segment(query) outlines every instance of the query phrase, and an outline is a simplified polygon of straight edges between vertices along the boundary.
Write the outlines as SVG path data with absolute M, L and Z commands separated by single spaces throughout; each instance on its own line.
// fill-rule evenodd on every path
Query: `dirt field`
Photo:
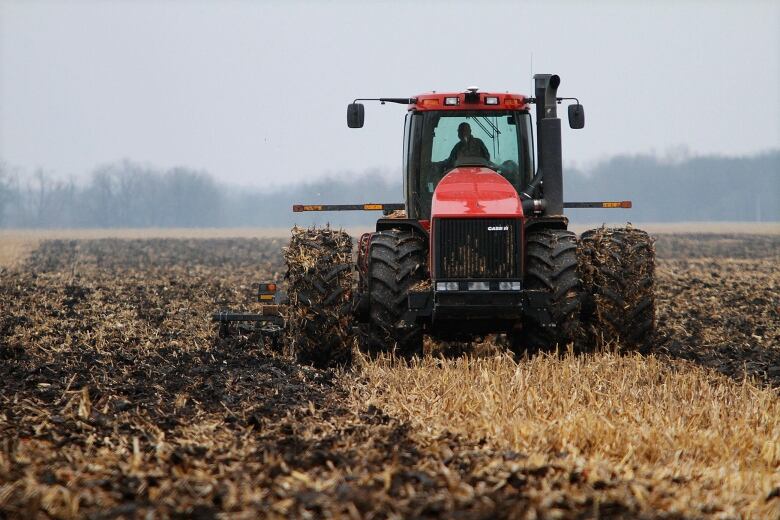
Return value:
M 0 518 L 182 518 L 333 517 L 356 518 L 419 517 L 476 518 L 779 518 L 780 508 L 780 235 L 703 234 L 658 236 L 658 339 L 648 352 L 542 355 L 516 362 L 491 343 L 475 345 L 472 356 L 430 357 L 412 364 L 360 358 L 349 371 L 324 371 L 297 364 L 251 334 L 221 340 L 207 317 L 218 306 L 252 309 L 253 281 L 283 278 L 280 250 L 286 240 L 269 238 L 95 239 L 42 241 L 26 258 L 19 252 L 0 274 Z
M 24 258 L 44 240 L 89 240 L 109 238 L 138 239 L 163 238 L 186 239 L 241 238 L 289 238 L 289 229 L 270 228 L 140 228 L 138 229 L 71 229 L 49 230 L 26 230 L 0 229 L 0 267 L 15 265 L 19 260 Z M 695 233 L 703 235 L 742 234 L 780 235 L 780 223 L 728 222 L 682 222 L 676 223 L 641 224 L 641 228 L 656 234 L 686 234 Z M 572 229 L 577 233 L 602 225 L 598 224 L 573 224 Z M 371 229 L 366 227 L 357 227 L 346 230 L 355 237 Z

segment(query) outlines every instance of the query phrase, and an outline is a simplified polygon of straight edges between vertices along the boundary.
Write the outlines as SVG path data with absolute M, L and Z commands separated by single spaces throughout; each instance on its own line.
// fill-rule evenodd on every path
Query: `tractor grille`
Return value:
M 451 279 L 520 278 L 519 250 L 520 246 L 520 220 L 510 218 L 500 219 L 483 218 L 473 219 L 451 218 L 449 219 L 437 219 L 435 223 L 436 243 L 435 256 L 436 274 L 438 279 Z

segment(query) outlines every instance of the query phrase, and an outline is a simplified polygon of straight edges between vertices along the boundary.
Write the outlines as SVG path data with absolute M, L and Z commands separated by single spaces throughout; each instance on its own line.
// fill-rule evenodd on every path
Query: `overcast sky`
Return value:
M 128 1 L 53 2 L 0 0 L 0 160 L 27 169 L 42 167 L 59 175 L 84 175 L 98 165 L 126 158 L 165 168 L 180 165 L 206 170 L 226 182 L 248 185 L 278 184 L 327 174 L 378 168 L 394 173 L 400 170 L 403 106 L 367 105 L 365 129 L 348 130 L 345 121 L 346 104 L 355 97 L 410 96 L 427 91 L 461 90 L 476 84 L 483 90 L 529 92 L 532 54 L 534 72 L 558 73 L 562 79 L 559 95 L 579 97 L 587 111 L 586 129 L 564 131 L 564 164 L 586 167 L 615 154 L 643 152 L 739 155 L 780 147 L 780 2 L 604 2 L 540 3 L 368 2 Z

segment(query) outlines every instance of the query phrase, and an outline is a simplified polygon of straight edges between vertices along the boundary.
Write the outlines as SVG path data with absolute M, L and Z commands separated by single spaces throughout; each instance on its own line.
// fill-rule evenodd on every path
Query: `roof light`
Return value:
M 432 106 L 439 105 L 439 100 L 436 98 L 430 98 L 426 99 L 422 99 L 420 103 L 423 106 Z
M 487 98 L 486 96 L 484 101 L 486 105 L 498 105 L 498 97 L 494 96 L 488 96 Z
M 522 105 L 524 101 L 524 99 L 520 98 L 516 98 L 508 96 L 504 98 L 504 105 L 510 107 L 508 106 L 518 107 Z
M 445 105 L 458 105 L 459 103 L 459 98 L 457 97 L 445 97 L 444 102 Z

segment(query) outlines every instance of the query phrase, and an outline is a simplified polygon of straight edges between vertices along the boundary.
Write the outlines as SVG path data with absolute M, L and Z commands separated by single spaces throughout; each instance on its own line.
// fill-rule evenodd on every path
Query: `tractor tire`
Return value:
M 529 317 L 523 321 L 522 328 L 509 334 L 510 345 L 515 354 L 531 353 L 539 351 L 551 351 L 557 347 L 562 349 L 577 339 L 580 326 L 579 320 L 582 291 L 582 284 L 578 272 L 577 249 L 577 239 L 575 233 L 565 230 L 544 229 L 530 232 L 526 236 L 526 254 L 525 289 L 546 291 L 550 296 L 549 310 L 553 323 L 541 323 Z
M 423 354 L 423 331 L 420 325 L 404 322 L 403 317 L 408 308 L 407 296 L 411 288 L 424 280 L 428 280 L 427 263 L 428 245 L 424 238 L 412 232 L 394 229 L 377 232 L 371 239 L 369 254 L 368 287 L 369 295 L 369 320 L 361 333 L 361 347 L 370 354 L 385 352 L 393 352 L 405 358 Z
M 582 316 L 584 330 L 589 348 L 613 344 L 634 349 L 643 349 L 652 339 L 655 328 L 654 270 L 655 260 L 653 241 L 646 232 L 631 227 L 621 228 L 601 228 L 584 232 L 581 236 L 579 258 L 585 291 Z
M 322 228 L 303 229 L 294 227 L 289 246 L 283 251 L 287 270 L 285 277 L 288 284 L 289 307 L 286 319 L 287 332 L 291 348 L 298 361 L 320 368 L 348 365 L 352 360 L 352 334 L 353 320 L 351 308 L 351 301 L 353 278 L 352 239 L 346 232 Z

